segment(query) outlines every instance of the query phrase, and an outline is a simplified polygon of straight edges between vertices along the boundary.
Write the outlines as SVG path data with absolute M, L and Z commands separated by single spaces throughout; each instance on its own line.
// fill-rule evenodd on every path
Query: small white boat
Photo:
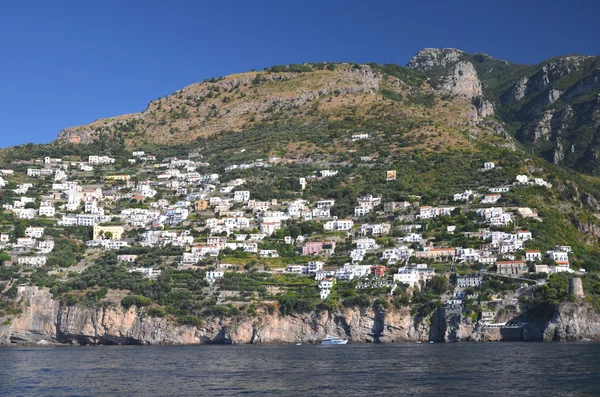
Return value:
M 579 342 L 584 343 L 592 342 L 591 341 L 591 339 L 587 338 L 581 338 L 579 341 Z
M 300 346 L 303 344 L 301 343 L 296 343 L 296 346 Z
M 433 341 L 429 341 L 430 344 L 433 344 L 435 342 Z
M 417 341 L 416 344 L 421 344 L 422 342 L 421 341 Z
M 321 343 L 321 344 L 328 345 L 344 345 L 348 343 L 348 340 L 337 337 L 333 337 L 327 336 Z

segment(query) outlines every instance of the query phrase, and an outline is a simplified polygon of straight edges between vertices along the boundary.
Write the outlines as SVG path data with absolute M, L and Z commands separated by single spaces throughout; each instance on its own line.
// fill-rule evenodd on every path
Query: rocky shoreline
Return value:
M 52 298 L 48 290 L 29 287 L 21 291 L 19 297 L 22 301 L 23 312 L 0 325 L 0 346 L 47 345 L 184 345 L 207 344 L 255 344 L 318 343 L 328 335 L 346 338 L 353 343 L 391 343 L 427 341 L 444 342 L 504 340 L 543 341 L 577 341 L 583 338 L 597 340 L 600 335 L 600 315 L 587 303 L 563 303 L 549 321 L 541 322 L 533 321 L 516 330 L 483 327 L 456 313 L 447 313 L 442 309 L 438 310 L 429 318 L 416 321 L 408 308 L 384 310 L 349 308 L 343 308 L 338 311 L 282 316 L 277 312 L 272 314 L 264 313 L 258 316 L 218 317 L 205 319 L 200 326 L 180 325 L 165 318 L 149 317 L 144 309 L 124 308 L 119 305 L 106 305 L 99 307 L 68 306 Z

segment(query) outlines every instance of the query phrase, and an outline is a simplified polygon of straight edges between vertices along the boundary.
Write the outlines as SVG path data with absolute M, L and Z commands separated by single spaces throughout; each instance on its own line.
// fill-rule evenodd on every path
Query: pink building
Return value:
M 302 248 L 302 255 L 318 255 L 322 253 L 326 255 L 330 255 L 334 253 L 335 247 L 335 242 L 307 242 Z

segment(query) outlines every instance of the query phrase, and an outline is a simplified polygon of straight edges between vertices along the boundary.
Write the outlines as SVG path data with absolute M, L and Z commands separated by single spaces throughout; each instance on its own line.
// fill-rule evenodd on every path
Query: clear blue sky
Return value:
M 485 52 L 495 57 L 522 63 L 537 63 L 549 57 L 570 53 L 600 54 L 597 23 L 600 12 L 600 2 L 596 0 L 544 1 L 421 0 L 417 1 L 387 0 L 252 1 L 114 0 L 91 1 L 3 0 L 0 12 L 0 147 L 30 142 L 40 143 L 52 141 L 62 128 L 91 122 L 99 118 L 140 111 L 152 100 L 203 79 L 272 65 L 316 61 L 343 61 L 405 64 L 416 52 L 425 47 L 455 47 L 470 52 Z

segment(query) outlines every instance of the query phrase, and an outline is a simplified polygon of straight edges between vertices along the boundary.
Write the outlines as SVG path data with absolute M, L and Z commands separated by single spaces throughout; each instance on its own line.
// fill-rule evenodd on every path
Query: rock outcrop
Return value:
M 46 344 L 50 343 L 83 345 L 92 344 L 160 344 L 241 343 L 291 343 L 298 342 L 317 343 L 328 335 L 344 337 L 354 342 L 381 342 L 426 341 L 430 339 L 430 328 L 426 321 L 416 323 L 408 308 L 387 310 L 343 308 L 336 312 L 323 312 L 307 314 L 282 316 L 277 312 L 272 314 L 264 313 L 258 317 L 206 318 L 200 326 L 180 325 L 167 319 L 148 316 L 145 310 L 127 309 L 117 305 L 106 305 L 98 307 L 67 306 L 54 299 L 48 291 L 34 287 L 21 288 L 19 299 L 23 300 L 23 313 L 0 326 L 0 345 L 29 344 Z
M 425 71 L 430 71 L 439 68 L 445 68 L 450 65 L 459 61 L 466 52 L 452 48 L 445 48 L 441 49 L 437 48 L 425 48 L 417 53 L 407 64 L 407 68 L 410 69 Z
M 558 341 L 573 341 L 583 338 L 600 339 L 600 316 L 591 305 L 583 301 L 561 304 L 549 321 L 531 321 L 522 329 L 511 329 L 487 328 L 479 323 L 474 323 L 458 311 L 439 309 L 428 318 L 416 320 L 407 308 L 385 310 L 373 309 L 343 308 L 335 312 L 316 312 L 307 314 L 282 316 L 277 312 L 270 314 L 265 312 L 256 317 L 240 316 L 231 318 L 223 317 L 205 318 L 200 326 L 180 325 L 166 318 L 150 317 L 144 309 L 124 308 L 118 305 L 106 305 L 98 307 L 67 306 L 52 298 L 48 290 L 26 287 L 21 289 L 19 298 L 23 304 L 23 313 L 10 319 L 3 318 L 0 327 L 0 346 L 41 344 L 94 345 L 99 344 L 230 344 L 279 343 L 318 343 L 328 335 L 346 338 L 355 343 L 388 343 L 432 340 L 438 342 L 481 341 L 504 339 Z
M 577 341 L 583 338 L 587 338 L 593 340 L 598 340 L 600 336 L 600 314 L 589 304 L 578 302 L 573 303 L 569 302 L 565 302 L 560 305 L 552 319 L 547 324 L 543 333 L 543 341 Z
M 478 77 L 476 70 L 471 62 L 461 61 L 456 64 L 446 75 L 441 78 L 441 89 L 446 92 L 464 97 L 468 99 L 472 99 L 475 97 L 481 97 L 482 93 L 481 83 Z

